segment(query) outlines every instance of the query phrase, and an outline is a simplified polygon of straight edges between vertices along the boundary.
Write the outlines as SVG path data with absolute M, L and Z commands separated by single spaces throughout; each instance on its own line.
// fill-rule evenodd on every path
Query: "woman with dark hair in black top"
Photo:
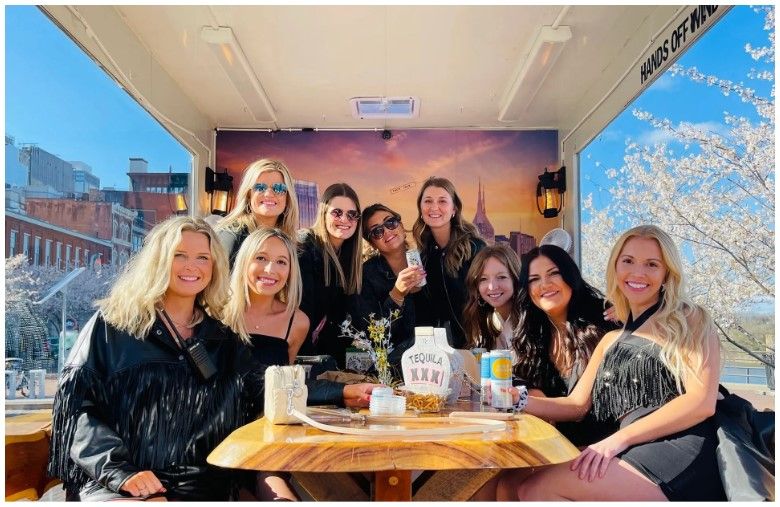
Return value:
M 521 315 L 512 344 L 518 361 L 514 366 L 514 376 L 529 389 L 529 394 L 550 397 L 566 396 L 573 390 L 586 367 L 594 349 L 606 332 L 616 329 L 618 324 L 605 320 L 604 311 L 606 304 L 604 297 L 583 279 L 577 265 L 566 251 L 554 245 L 542 245 L 531 250 L 522 256 L 519 284 L 518 303 Z M 593 415 L 589 412 L 582 421 L 576 423 L 562 422 L 555 426 L 576 445 L 586 445 L 602 438 L 612 430 L 594 423 Z
M 362 329 L 366 327 L 370 314 L 386 317 L 395 311 L 399 312 L 398 318 L 391 324 L 391 340 L 394 346 L 393 350 L 389 355 L 390 364 L 397 369 L 403 352 L 414 344 L 414 328 L 416 324 L 416 316 L 415 302 L 420 292 L 419 283 L 426 277 L 422 266 L 408 266 L 406 257 L 407 243 L 405 230 L 399 214 L 388 207 L 377 203 L 366 208 L 363 212 L 361 222 L 363 237 L 375 252 L 363 263 L 363 284 L 360 297 L 356 298 L 354 325 Z M 396 372 L 396 376 L 400 376 L 400 372 Z
M 346 317 L 349 299 L 360 292 L 362 284 L 362 236 L 357 232 L 360 219 L 360 203 L 356 193 L 347 183 L 336 183 L 327 187 L 320 198 L 316 221 L 312 227 L 299 232 L 299 259 L 302 281 L 302 298 L 300 309 L 308 316 L 310 324 L 306 338 L 299 351 L 300 355 L 325 354 L 331 355 L 340 367 L 345 367 L 345 352 L 350 340 L 340 336 L 340 325 Z

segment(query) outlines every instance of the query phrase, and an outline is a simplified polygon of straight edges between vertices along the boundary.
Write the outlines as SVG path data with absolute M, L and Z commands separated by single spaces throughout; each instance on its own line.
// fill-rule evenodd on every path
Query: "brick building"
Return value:
M 111 246 L 111 255 L 102 261 L 106 263 L 110 257 L 111 264 L 124 265 L 132 254 L 131 232 L 136 216 L 135 212 L 117 204 L 108 202 L 77 201 L 62 199 L 41 199 L 27 198 L 26 203 L 26 210 L 28 215 L 58 226 L 69 229 L 99 240 L 108 241 Z
M 99 258 L 101 263 L 112 263 L 113 246 L 111 241 L 68 229 L 31 216 L 6 210 L 5 217 L 6 238 L 5 236 L 6 258 L 23 253 L 28 257 L 30 264 L 38 266 L 53 266 L 63 270 L 68 270 L 83 266 L 92 266 Z

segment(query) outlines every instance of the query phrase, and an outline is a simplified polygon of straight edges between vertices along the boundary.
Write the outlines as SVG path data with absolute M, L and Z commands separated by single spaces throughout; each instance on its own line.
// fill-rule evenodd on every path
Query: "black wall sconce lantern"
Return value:
M 207 166 L 206 171 L 205 190 L 210 196 L 210 203 L 211 213 L 218 215 L 224 216 L 229 212 L 230 199 L 232 195 L 232 183 L 233 177 L 227 173 L 227 169 L 222 172 L 216 172 Z
M 546 218 L 552 218 L 557 217 L 563 208 L 564 204 L 564 196 L 566 189 L 565 165 L 558 170 L 550 173 L 545 166 L 544 173 L 538 176 L 539 182 L 536 190 L 537 208 L 542 215 Z

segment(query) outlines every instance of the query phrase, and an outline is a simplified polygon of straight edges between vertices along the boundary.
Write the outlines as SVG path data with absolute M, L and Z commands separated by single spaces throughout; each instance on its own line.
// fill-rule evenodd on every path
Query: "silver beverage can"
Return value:
M 481 353 L 480 362 L 480 401 L 482 405 L 488 405 L 488 394 L 490 390 L 491 381 L 490 368 L 490 364 L 491 352 L 486 351 Z
M 512 395 L 508 388 L 512 387 L 512 380 L 491 380 L 490 388 L 492 397 L 491 404 L 492 407 L 500 409 L 507 409 L 512 408 Z
M 491 406 L 495 408 L 504 409 L 512 408 L 512 397 L 509 389 L 512 385 L 512 370 L 511 351 L 502 349 L 500 350 L 493 350 L 490 355 L 490 385 L 492 401 Z
M 408 267 L 409 266 L 418 266 L 422 267 L 422 262 L 420 252 L 416 249 L 410 249 L 405 252 Z M 421 287 L 426 285 L 426 280 L 424 276 L 423 279 L 418 283 L 417 287 Z

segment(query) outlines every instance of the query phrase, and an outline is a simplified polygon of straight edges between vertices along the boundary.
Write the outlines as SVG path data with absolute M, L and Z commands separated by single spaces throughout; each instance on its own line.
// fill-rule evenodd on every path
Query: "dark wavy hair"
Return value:
M 564 338 L 565 369 L 570 370 L 576 367 L 584 367 L 597 344 L 605 333 L 617 327 L 617 325 L 604 320 L 603 313 L 605 306 L 605 300 L 602 294 L 583 279 L 577 265 L 565 250 L 553 245 L 542 245 L 531 250 L 522 256 L 519 284 L 518 302 L 522 315 L 513 340 L 513 347 L 517 353 L 518 361 L 514 368 L 515 376 L 524 379 L 528 384 L 546 391 L 555 389 L 550 380 L 557 377 L 549 357 L 554 327 L 547 315 L 533 303 L 528 289 L 530 264 L 535 259 L 541 256 L 547 257 L 557 266 L 564 281 L 573 291 L 567 310 L 566 332 Z
M 486 263 L 489 259 L 494 258 L 506 267 L 513 284 L 512 305 L 510 313 L 510 321 L 517 324 L 521 318 L 521 311 L 519 303 L 518 281 L 521 269 L 520 260 L 515 251 L 505 244 L 499 243 L 485 247 L 474 256 L 465 281 L 468 297 L 464 310 L 463 319 L 467 338 L 470 347 L 483 347 L 489 350 L 495 349 L 496 338 L 501 334 L 501 329 L 496 329 L 492 322 L 493 307 L 483 301 L 479 293 L 479 282 Z

